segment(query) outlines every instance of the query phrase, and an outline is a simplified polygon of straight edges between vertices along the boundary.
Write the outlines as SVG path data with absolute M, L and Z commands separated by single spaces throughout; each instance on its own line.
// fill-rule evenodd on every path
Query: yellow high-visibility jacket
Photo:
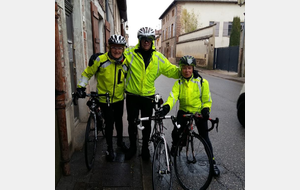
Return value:
M 154 95 L 156 90 L 154 85 L 154 81 L 162 74 L 170 78 L 178 79 L 181 75 L 179 67 L 170 63 L 168 59 L 161 53 L 156 51 L 153 40 L 152 50 L 153 48 L 152 56 L 149 63 L 148 67 L 145 69 L 144 61 L 142 55 L 136 51 L 140 45 L 139 43 L 134 47 L 126 49 L 124 53 L 129 67 L 127 75 L 126 80 L 125 90 L 130 93 L 142 96 L 149 96 Z
M 125 75 L 127 72 L 127 68 L 126 57 L 122 63 L 117 63 L 114 59 L 110 59 L 107 52 L 97 57 L 93 64 L 88 66 L 83 72 L 77 86 L 79 87 L 85 87 L 90 79 L 94 74 L 97 79 L 97 86 L 98 94 L 104 94 L 108 92 L 110 96 L 110 103 L 114 103 L 123 100 L 125 97 L 124 91 L 125 85 Z M 101 96 L 98 100 L 102 103 L 106 103 L 106 98 Z
M 170 106 L 170 110 L 172 109 L 178 99 L 179 101 L 179 110 L 184 110 L 182 111 L 193 113 L 193 114 L 197 112 L 201 114 L 201 110 L 206 107 L 210 109 L 211 111 L 212 100 L 208 81 L 204 78 L 201 86 L 201 77 L 195 78 L 192 77 L 188 80 L 186 79 L 182 77 L 182 78 L 176 81 L 168 98 L 164 105 L 168 104 Z

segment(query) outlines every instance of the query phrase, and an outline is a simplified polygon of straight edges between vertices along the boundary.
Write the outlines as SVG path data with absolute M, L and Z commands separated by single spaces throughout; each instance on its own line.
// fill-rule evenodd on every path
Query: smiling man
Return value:
M 106 125 L 105 126 L 106 138 L 107 146 L 106 157 L 109 161 L 113 161 L 115 157 L 112 140 L 114 124 L 115 124 L 117 132 L 117 146 L 121 148 L 125 153 L 128 149 L 123 140 L 123 123 L 122 119 L 123 115 L 125 92 L 124 94 L 125 81 L 125 77 L 127 72 L 127 63 L 123 53 L 127 44 L 126 40 L 123 36 L 114 34 L 116 35 L 112 35 L 108 41 L 109 47 L 109 51 L 103 54 L 96 54 L 91 56 L 88 67 L 82 72 L 81 78 L 78 84 L 77 92 L 80 98 L 85 98 L 85 92 L 86 86 L 91 77 L 95 76 L 97 80 L 97 90 L 99 94 L 104 94 L 108 92 L 110 96 L 110 108 L 106 103 L 105 97 L 99 99 L 100 103 L 100 107 L 103 112 Z
M 178 79 L 180 76 L 180 69 L 175 65 L 171 64 L 167 58 L 161 53 L 156 50 L 154 45 L 155 33 L 153 29 L 149 27 L 143 27 L 138 30 L 137 37 L 139 42 L 136 46 L 125 50 L 124 55 L 129 64 L 125 87 L 126 93 L 126 105 L 128 118 L 128 130 L 130 142 L 130 146 L 129 150 L 125 155 L 125 159 L 130 159 L 136 154 L 137 148 L 136 142 L 137 138 L 137 127 L 134 121 L 138 118 L 140 111 L 141 113 L 141 117 L 147 117 L 152 116 L 153 110 L 153 102 L 156 91 L 154 84 L 155 80 L 162 74 L 170 78 Z M 148 147 L 148 143 L 151 131 L 151 121 L 146 121 L 142 123 L 145 128 L 142 132 L 143 137 L 142 150 L 142 156 L 143 160 L 149 160 L 150 155 Z

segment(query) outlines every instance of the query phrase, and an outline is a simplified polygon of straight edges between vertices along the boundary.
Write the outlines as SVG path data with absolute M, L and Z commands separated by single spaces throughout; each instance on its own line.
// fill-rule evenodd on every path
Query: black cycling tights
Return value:
M 136 147 L 137 126 L 134 121 L 139 118 L 139 114 L 141 110 L 141 117 L 148 117 L 152 116 L 153 110 L 153 105 L 154 95 L 145 97 L 141 96 L 134 95 L 127 93 L 126 99 L 126 103 L 128 126 L 128 130 L 130 142 L 130 147 L 135 148 L 137 148 Z M 142 131 L 143 139 L 143 146 L 148 146 L 148 142 L 150 137 L 151 129 L 151 121 L 143 121 L 142 125 L 146 128 Z
M 113 129 L 114 123 L 116 128 L 117 134 L 117 141 L 118 143 L 122 143 L 123 141 L 123 121 L 122 121 L 124 105 L 124 100 L 118 102 L 109 104 L 111 105 L 110 106 L 109 108 L 106 103 L 100 103 L 100 107 L 104 114 L 104 117 L 106 125 L 105 130 L 106 134 L 106 138 L 107 146 L 110 148 L 112 148 L 112 143 Z

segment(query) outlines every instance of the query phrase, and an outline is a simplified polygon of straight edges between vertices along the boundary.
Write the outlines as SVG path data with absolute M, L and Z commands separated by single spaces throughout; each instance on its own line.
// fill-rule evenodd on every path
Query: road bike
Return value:
M 165 136 L 163 129 L 165 129 L 163 122 L 164 119 L 171 119 L 175 116 L 168 116 L 160 117 L 153 115 L 155 116 L 141 118 L 136 121 L 138 129 L 142 130 L 145 128 L 139 125 L 141 121 L 153 120 L 155 123 L 149 141 L 153 143 L 154 149 L 152 164 L 152 181 L 153 189 L 171 189 L 172 185 L 172 164 L 169 146 L 166 141 Z M 155 94 L 155 110 L 157 111 L 163 103 L 162 98 L 159 94 Z
M 180 134 L 178 143 L 175 147 L 174 159 L 174 163 L 175 173 L 180 184 L 183 188 L 187 190 L 192 189 L 202 190 L 206 189 L 209 185 L 212 179 L 213 175 L 213 160 L 211 151 L 207 143 L 202 136 L 197 133 L 197 127 L 195 127 L 194 122 L 195 119 L 202 119 L 202 115 L 197 113 L 195 114 L 186 114 L 182 115 L 188 119 L 187 125 L 185 125 L 182 133 Z M 218 131 L 219 118 L 213 119 L 209 118 L 211 125 L 207 131 L 211 131 L 216 125 L 216 130 Z M 183 126 L 177 125 L 175 127 L 179 128 Z
M 90 98 L 89 99 L 86 104 L 89 107 L 90 113 L 86 128 L 85 137 L 85 162 L 88 169 L 89 170 L 91 170 L 93 166 L 95 160 L 95 156 L 97 147 L 98 137 L 101 132 L 104 138 L 105 135 L 105 120 L 104 120 L 102 111 L 100 108 L 100 103 L 98 98 L 102 96 L 105 96 L 108 107 L 110 106 L 109 98 L 109 94 L 107 93 L 103 94 L 99 94 L 95 92 L 90 92 L 92 93 L 85 95 Z M 74 106 L 75 105 L 77 105 L 77 101 L 78 97 L 76 93 L 72 93 Z

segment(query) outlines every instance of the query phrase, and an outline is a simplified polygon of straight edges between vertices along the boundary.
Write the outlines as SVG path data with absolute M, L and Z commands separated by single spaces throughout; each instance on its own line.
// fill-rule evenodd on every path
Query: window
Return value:
M 172 17 L 174 17 L 174 8 L 172 11 Z
M 231 32 L 232 24 L 232 22 L 224 22 L 223 25 L 223 37 L 229 37 Z
M 172 23 L 171 28 L 171 37 L 173 37 L 173 32 L 174 28 Z
M 240 22 L 241 27 L 241 31 L 244 30 L 244 22 Z
M 210 21 L 209 24 L 210 25 L 216 24 L 215 27 L 215 37 L 219 37 L 219 23 L 221 22 Z
M 165 39 L 169 38 L 168 37 L 168 28 L 166 28 Z
M 224 22 L 223 25 L 223 37 L 229 37 L 231 33 L 232 27 L 233 22 Z M 244 22 L 240 22 L 241 27 L 241 31 L 244 27 Z

